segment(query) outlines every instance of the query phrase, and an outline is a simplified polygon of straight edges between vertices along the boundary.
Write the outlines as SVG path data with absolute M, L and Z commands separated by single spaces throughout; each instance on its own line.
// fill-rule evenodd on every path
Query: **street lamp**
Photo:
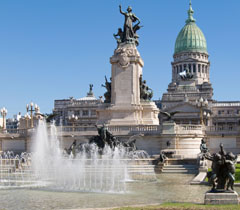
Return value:
M 68 117 L 68 118 L 71 123 L 72 121 L 73 131 L 75 131 L 75 123 L 78 119 L 78 116 L 77 116 L 73 114 Z
M 31 126 L 32 129 L 34 127 L 33 122 L 33 113 L 35 110 L 35 113 L 39 113 L 40 108 L 39 107 L 36 103 L 35 106 L 33 102 L 31 102 L 30 105 L 28 103 L 26 106 L 27 113 L 30 112 Z
M 206 98 L 205 101 L 202 97 L 198 100 L 196 100 L 196 103 L 199 108 L 200 106 L 200 121 L 201 125 L 204 125 L 203 115 L 204 113 L 203 112 L 203 108 L 208 106 L 208 101 Z
M 28 120 L 30 119 L 30 115 L 27 113 L 28 114 L 24 114 L 26 115 L 24 116 L 26 120 L 26 129 L 28 129 Z
M 5 123 L 5 119 L 7 114 L 7 110 L 4 106 L 0 111 L 1 113 L 2 118 L 3 116 L 3 124 L 2 129 L 3 127 L 3 133 L 5 131 L 6 127 Z

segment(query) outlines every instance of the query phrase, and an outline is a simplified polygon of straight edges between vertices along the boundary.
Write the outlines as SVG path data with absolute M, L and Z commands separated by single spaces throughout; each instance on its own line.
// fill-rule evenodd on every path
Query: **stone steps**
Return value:
M 198 169 L 196 165 L 189 165 L 185 164 L 187 165 L 165 165 L 162 170 L 162 173 L 173 173 L 188 174 L 194 174 L 198 173 Z

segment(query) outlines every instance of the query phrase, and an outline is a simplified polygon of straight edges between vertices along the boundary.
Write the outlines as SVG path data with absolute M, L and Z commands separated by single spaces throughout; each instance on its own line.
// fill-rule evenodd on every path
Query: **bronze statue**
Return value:
M 212 188 L 211 192 L 225 192 L 230 190 L 234 190 L 233 185 L 234 185 L 235 177 L 234 178 L 235 172 L 235 166 L 237 158 L 234 154 L 230 152 L 226 153 L 223 148 L 223 144 L 220 144 L 220 150 L 219 152 L 212 155 L 208 152 L 204 154 L 204 157 L 209 160 L 212 161 L 212 171 L 208 173 L 209 182 L 212 184 Z
M 89 92 L 92 92 L 93 90 L 93 84 L 89 84 Z
M 118 28 L 118 33 L 117 34 L 113 34 L 114 37 L 117 41 L 118 45 L 122 42 L 123 38 L 123 32 L 121 28 Z
M 201 153 L 204 154 L 210 151 L 208 149 L 206 143 L 206 142 L 203 138 L 201 141 L 200 148 Z
M 139 79 L 140 93 L 140 99 L 148 101 L 150 101 L 153 96 L 153 90 L 146 85 L 146 80 L 143 80 L 142 82 L 142 76 L 141 74 Z
M 173 122 L 173 116 L 178 113 L 181 113 L 179 111 L 171 112 L 172 113 L 161 111 L 160 109 L 160 114 L 165 115 L 167 118 L 166 122 L 167 121 Z
M 102 84 L 102 87 L 105 87 L 107 91 L 104 93 L 104 97 L 105 97 L 104 103 L 110 103 L 111 101 L 111 82 L 108 82 L 106 75 L 105 78 L 105 85 Z M 111 81 L 111 78 L 110 79 Z
M 136 43 L 134 44 L 138 45 L 138 39 L 139 37 L 136 32 L 143 26 L 138 25 L 140 24 L 140 21 L 138 17 L 133 13 L 132 14 L 132 9 L 130 6 L 127 8 L 127 12 L 123 12 L 122 9 L 121 5 L 119 5 L 119 9 L 121 14 L 124 15 L 125 18 L 123 30 L 120 28 L 118 29 L 118 33 L 116 34 L 114 34 L 114 36 L 117 41 L 118 45 L 121 43 Z M 134 25 L 132 24 L 136 22 L 138 22 Z

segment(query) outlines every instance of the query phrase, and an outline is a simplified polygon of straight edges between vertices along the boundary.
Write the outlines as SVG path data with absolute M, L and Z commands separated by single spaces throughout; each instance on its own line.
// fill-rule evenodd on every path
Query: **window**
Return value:
M 75 116 L 80 115 L 80 112 L 78 111 L 74 111 L 74 115 L 77 115 Z
M 189 73 L 190 72 L 192 72 L 191 64 L 188 64 Z
M 205 73 L 207 73 L 208 66 L 206 64 L 205 69 Z
M 96 116 L 96 110 L 91 110 L 91 116 Z
M 201 72 L 201 64 L 198 64 L 198 72 Z
M 202 65 L 202 73 L 204 73 L 204 65 Z
M 180 72 L 182 72 L 182 65 L 180 65 Z
M 87 110 L 83 110 L 82 115 L 84 116 L 88 116 L 89 111 Z
M 196 66 L 197 65 L 193 64 L 193 71 L 195 74 L 196 70 Z

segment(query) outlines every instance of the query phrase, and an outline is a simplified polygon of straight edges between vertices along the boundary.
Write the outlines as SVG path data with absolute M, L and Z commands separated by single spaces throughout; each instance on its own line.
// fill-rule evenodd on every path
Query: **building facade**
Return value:
M 53 112 L 54 118 L 56 125 L 69 126 L 93 126 L 95 125 L 97 120 L 97 116 L 96 109 L 97 109 L 99 105 L 103 103 L 102 99 L 97 99 L 94 95 L 92 91 L 92 85 L 90 85 L 90 89 L 86 96 L 82 98 L 78 99 L 73 99 L 75 98 L 71 97 L 69 99 L 55 100 L 54 103 L 54 107 Z
M 210 71 L 210 66 L 209 55 L 207 49 L 207 44 L 206 39 L 202 31 L 197 25 L 195 20 L 193 17 L 194 12 L 190 2 L 186 23 L 179 33 L 176 39 L 172 65 L 172 79 L 168 87 L 167 92 L 162 95 L 162 99 L 155 102 L 161 110 L 161 111 L 171 113 L 175 123 L 179 125 L 201 125 L 204 130 L 204 136 L 208 141 L 208 145 L 213 151 L 219 149 L 219 143 L 223 143 L 225 148 L 238 153 L 240 152 L 240 105 L 239 101 L 218 101 L 213 99 L 213 90 L 209 75 Z M 160 123 L 164 123 L 167 119 L 164 114 L 159 114 Z

